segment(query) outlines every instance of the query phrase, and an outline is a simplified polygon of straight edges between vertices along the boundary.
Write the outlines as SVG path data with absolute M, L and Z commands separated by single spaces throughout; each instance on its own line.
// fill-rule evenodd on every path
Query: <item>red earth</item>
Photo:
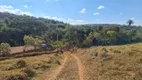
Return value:
M 11 54 L 22 52 L 23 52 L 23 51 L 25 47 L 23 46 L 18 46 L 16 47 L 12 47 L 11 50 Z M 33 46 L 30 46 L 26 47 L 26 50 L 33 50 L 35 48 Z

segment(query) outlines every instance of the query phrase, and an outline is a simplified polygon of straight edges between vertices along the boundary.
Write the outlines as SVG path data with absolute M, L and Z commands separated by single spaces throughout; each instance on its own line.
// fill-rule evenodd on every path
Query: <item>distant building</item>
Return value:
M 47 45 L 45 44 L 41 44 L 41 47 L 44 49 L 48 48 L 47 47 Z

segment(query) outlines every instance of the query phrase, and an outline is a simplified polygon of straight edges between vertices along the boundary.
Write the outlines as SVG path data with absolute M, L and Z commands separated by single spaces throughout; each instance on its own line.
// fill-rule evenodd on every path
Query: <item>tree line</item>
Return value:
M 50 47 L 68 46 L 69 47 L 88 47 L 102 45 L 119 45 L 132 43 L 141 42 L 142 40 L 142 27 L 140 26 L 133 26 L 131 25 L 135 22 L 131 20 L 127 21 L 128 25 L 110 24 L 96 24 L 76 25 L 72 25 L 58 21 L 49 19 L 32 17 L 33 16 L 20 15 L 16 15 L 8 13 L 0 13 L 0 43 L 9 43 L 11 47 L 12 46 L 21 46 L 27 43 L 25 42 L 24 41 L 25 37 L 24 39 L 25 34 L 28 37 L 32 37 L 38 40 L 37 37 L 45 41 L 42 42 L 46 44 Z M 30 43 L 33 44 L 35 43 Z

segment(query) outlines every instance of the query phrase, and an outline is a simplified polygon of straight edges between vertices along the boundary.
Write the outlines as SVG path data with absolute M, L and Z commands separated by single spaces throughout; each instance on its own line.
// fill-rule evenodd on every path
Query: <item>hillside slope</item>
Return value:
M 85 74 L 84 74 L 87 79 L 85 80 L 141 80 L 142 78 L 142 43 L 138 43 L 138 44 L 125 45 L 121 46 L 107 46 L 93 47 L 89 49 L 86 49 L 82 50 L 82 49 L 77 51 L 76 54 L 81 60 L 83 64 L 86 68 L 85 69 Z M 100 57 L 103 52 L 102 51 L 103 47 L 104 48 L 108 51 L 106 57 Z M 92 55 L 96 53 L 98 53 L 98 54 L 97 58 L 95 55 Z

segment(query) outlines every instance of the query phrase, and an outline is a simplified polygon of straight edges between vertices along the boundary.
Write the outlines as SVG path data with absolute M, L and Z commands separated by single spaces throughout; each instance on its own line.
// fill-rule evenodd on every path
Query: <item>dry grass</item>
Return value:
M 142 80 L 142 43 L 138 43 L 138 44 L 125 45 L 119 46 L 106 46 L 92 47 L 88 49 L 79 49 L 73 54 L 76 55 L 81 61 L 82 65 L 84 68 L 83 74 L 84 78 L 83 80 Z M 42 54 L 44 55 L 35 56 L 31 57 L 15 58 L 0 61 L 0 80 L 31 80 L 29 79 L 36 80 L 47 80 L 51 78 L 54 74 L 52 72 L 56 70 L 58 65 L 59 66 L 62 65 L 64 59 L 64 55 L 46 54 Z M 65 66 L 61 72 L 57 77 L 60 80 L 64 79 L 65 80 L 79 80 L 79 68 L 77 62 L 77 60 L 71 56 L 68 55 L 68 51 L 65 57 L 69 57 L 64 65 Z M 19 67 L 15 66 L 17 65 L 21 67 Z
M 53 67 L 54 68 L 58 66 L 59 66 L 60 62 L 60 59 L 61 61 L 63 56 L 59 55 L 57 56 L 54 54 L 42 54 L 44 55 L 30 57 L 16 58 L 9 59 L 1 61 L 0 62 L 0 80 L 29 80 L 33 77 L 35 77 L 39 75 L 44 73 L 46 70 L 46 72 L 50 72 L 50 69 L 51 71 Z
M 76 61 L 72 56 L 68 55 L 67 54 L 68 58 L 64 67 L 60 74 L 57 76 L 57 80 L 79 80 L 78 70 L 78 66 Z
M 87 49 L 81 50 L 83 49 L 81 49 L 77 51 L 77 55 L 81 60 L 83 64 L 84 64 L 86 68 L 85 70 L 85 74 L 84 74 L 86 78 L 85 80 L 142 80 L 142 43 L 138 43 L 138 44 L 125 45 L 121 46 L 106 46 L 94 47 Z M 107 56 L 102 58 L 100 56 L 104 47 L 108 52 L 107 51 Z M 99 53 L 98 54 L 98 57 L 90 55 L 95 52 Z

